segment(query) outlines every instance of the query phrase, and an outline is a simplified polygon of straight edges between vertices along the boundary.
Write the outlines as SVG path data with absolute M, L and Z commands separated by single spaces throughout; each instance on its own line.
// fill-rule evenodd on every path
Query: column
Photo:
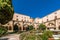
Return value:
M 21 22 L 21 31 L 23 31 L 23 22 Z
M 12 20 L 12 31 L 14 31 L 14 20 Z
M 58 20 L 56 20 L 56 30 L 58 30 L 58 24 L 59 26 L 58 21 Z

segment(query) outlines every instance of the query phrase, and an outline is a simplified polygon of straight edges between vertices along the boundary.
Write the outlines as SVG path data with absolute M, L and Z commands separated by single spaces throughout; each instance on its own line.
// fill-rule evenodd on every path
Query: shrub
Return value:
M 31 25 L 29 25 L 26 30 L 28 31 L 33 30 L 33 26 Z
M 7 33 L 7 29 L 5 27 L 1 26 L 0 27 L 0 37 L 6 34 Z
M 40 30 L 46 30 L 46 26 L 44 24 L 40 24 L 39 27 Z
M 41 38 L 43 39 L 41 40 L 48 40 L 48 38 L 52 38 L 53 37 L 53 33 L 49 30 L 48 31 L 44 31 Z
M 25 32 L 20 35 L 21 40 L 41 40 L 41 39 L 40 35 L 36 35 L 36 33 L 32 32 L 34 33 L 27 32 Z

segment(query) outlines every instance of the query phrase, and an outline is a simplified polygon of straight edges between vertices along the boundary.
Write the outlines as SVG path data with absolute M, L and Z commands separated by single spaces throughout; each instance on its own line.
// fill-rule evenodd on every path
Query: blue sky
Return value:
M 27 15 L 33 18 L 40 17 L 41 18 L 59 9 L 60 9 L 60 0 L 12 0 L 12 2 L 14 9 L 15 12 L 18 13 L 22 14 Z

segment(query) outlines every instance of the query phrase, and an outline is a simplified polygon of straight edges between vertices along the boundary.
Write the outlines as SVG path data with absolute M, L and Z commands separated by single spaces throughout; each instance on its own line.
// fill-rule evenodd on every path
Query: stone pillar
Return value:
M 12 30 L 14 33 L 14 20 L 12 20 Z
M 60 30 L 58 28 L 59 23 L 58 25 L 58 20 L 56 20 L 56 30 Z
M 23 22 L 21 22 L 21 31 L 23 31 Z
M 37 24 L 34 24 L 35 31 L 36 29 L 37 31 L 37 26 L 38 28 Z
M 21 26 L 21 31 L 23 31 L 23 26 Z
M 12 27 L 12 33 L 13 31 L 13 25 Z
M 18 31 L 20 31 L 20 24 L 18 27 Z

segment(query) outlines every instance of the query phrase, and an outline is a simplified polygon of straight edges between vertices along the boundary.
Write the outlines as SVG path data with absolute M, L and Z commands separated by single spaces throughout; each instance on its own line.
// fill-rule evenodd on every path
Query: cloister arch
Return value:
M 27 24 L 25 24 L 24 23 L 23 30 L 27 31 L 26 30 L 28 26 Z
M 46 25 L 48 25 L 47 29 L 54 29 L 55 31 L 56 28 L 54 23 L 49 23 Z
M 60 24 L 58 28 L 60 31 Z
M 16 23 L 13 27 L 13 30 L 14 32 L 18 32 L 19 28 L 17 24 Z

